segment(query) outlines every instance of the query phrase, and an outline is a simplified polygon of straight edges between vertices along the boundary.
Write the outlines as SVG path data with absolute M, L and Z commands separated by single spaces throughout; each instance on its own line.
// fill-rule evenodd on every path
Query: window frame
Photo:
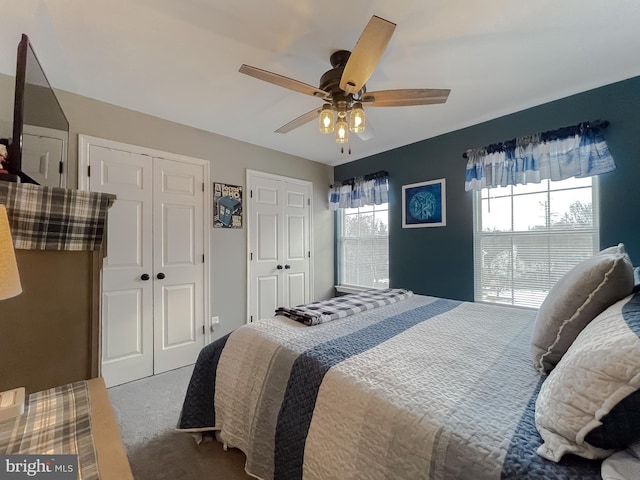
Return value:
M 483 299 L 482 284 L 482 275 L 476 270 L 479 263 L 477 258 L 480 252 L 482 236 L 481 226 L 482 202 L 482 194 L 485 189 L 478 191 L 474 191 L 472 199 L 473 219 L 472 235 L 473 239 L 473 271 L 474 293 L 474 302 L 494 305 L 498 305 L 531 310 L 536 310 L 540 307 L 536 307 L 503 302 L 491 301 Z M 593 228 L 595 231 L 591 232 L 593 249 L 592 254 L 597 253 L 600 249 L 600 234 L 599 181 L 597 176 L 591 176 L 591 197 Z M 515 231 L 497 233 L 497 235 L 512 236 L 538 235 L 541 233 L 532 233 L 529 231 Z M 539 183 L 547 182 L 547 187 L 546 191 L 549 197 L 550 192 L 567 191 L 586 187 L 580 187 L 551 190 L 550 187 L 554 181 L 550 180 L 543 180 Z M 513 217 L 515 213 L 513 209 L 513 197 L 526 194 L 520 193 L 513 196 L 513 187 L 509 196 L 512 202 L 511 213 L 513 227 Z M 547 225 L 549 220 L 549 213 L 545 219 Z M 563 233 L 559 230 L 556 230 L 558 234 Z M 513 292 L 513 277 L 511 283 Z M 547 232 L 547 236 L 553 232 Z
M 336 226 L 337 230 L 336 239 L 336 290 L 341 293 L 358 293 L 367 290 L 389 288 L 387 287 L 365 286 L 356 284 L 343 282 L 345 273 L 344 254 L 344 239 L 343 235 L 344 229 L 344 217 L 347 209 L 340 208 L 336 212 Z M 375 212 L 387 211 L 387 230 L 386 235 L 379 235 L 378 238 L 386 238 L 387 242 L 387 248 L 386 252 L 387 258 L 387 270 L 389 267 L 389 217 L 390 213 L 389 202 L 378 205 L 370 205 L 353 207 L 358 209 L 358 214 L 362 214 L 361 209 L 371 207 L 375 218 Z M 357 237 L 349 237 L 350 239 L 354 238 L 359 240 L 372 237 Z

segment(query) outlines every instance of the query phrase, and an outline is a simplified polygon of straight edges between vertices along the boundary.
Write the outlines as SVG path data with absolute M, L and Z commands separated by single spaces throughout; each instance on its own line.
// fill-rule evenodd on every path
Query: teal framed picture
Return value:
M 402 228 L 408 228 L 435 227 L 446 226 L 446 179 L 441 179 L 405 185 L 402 188 Z

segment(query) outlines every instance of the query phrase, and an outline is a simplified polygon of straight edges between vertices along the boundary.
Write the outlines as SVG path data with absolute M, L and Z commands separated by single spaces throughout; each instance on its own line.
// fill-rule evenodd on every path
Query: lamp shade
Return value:
M 10 229 L 8 219 L 6 208 L 4 205 L 0 205 L 0 300 L 13 297 L 21 293 L 22 291 Z
M 356 133 L 362 133 L 365 129 L 365 114 L 361 103 L 357 101 L 354 105 L 350 113 L 349 120 L 349 128 L 351 132 Z
M 349 132 L 348 125 L 344 117 L 339 117 L 335 125 L 335 137 L 337 143 L 346 143 L 348 140 L 348 136 Z
M 319 128 L 320 132 L 326 134 L 334 132 L 334 124 L 333 111 L 331 105 L 325 104 L 320 112 L 319 117 Z

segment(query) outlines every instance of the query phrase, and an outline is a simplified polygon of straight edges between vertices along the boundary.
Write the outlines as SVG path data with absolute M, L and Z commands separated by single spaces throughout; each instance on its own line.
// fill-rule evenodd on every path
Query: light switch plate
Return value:
M 0 393 L 0 421 L 10 419 L 23 414 L 25 405 L 25 387 L 20 387 L 18 388 Z

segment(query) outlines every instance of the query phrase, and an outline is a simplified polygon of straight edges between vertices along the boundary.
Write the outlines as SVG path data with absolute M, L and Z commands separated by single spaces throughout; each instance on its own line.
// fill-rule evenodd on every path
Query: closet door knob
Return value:
M 149 275 L 145 273 L 146 274 L 142 274 L 140 278 L 141 278 L 142 281 L 146 281 L 150 279 L 150 276 Z
M 158 273 L 156 277 L 161 280 L 165 278 L 165 274 L 161 272 L 159 273 Z
M 282 270 L 283 268 L 283 266 L 282 265 L 278 265 L 275 267 L 279 270 Z
M 291 267 L 291 266 L 287 264 L 283 267 L 286 269 L 290 269 Z

